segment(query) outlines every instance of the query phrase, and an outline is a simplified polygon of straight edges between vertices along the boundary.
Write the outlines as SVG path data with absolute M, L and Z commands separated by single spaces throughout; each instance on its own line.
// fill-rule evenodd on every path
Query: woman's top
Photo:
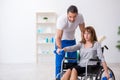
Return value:
M 77 45 L 66 47 L 66 51 L 68 52 L 77 51 L 75 50 L 80 50 L 80 59 L 79 66 L 84 67 L 85 67 L 87 62 L 88 62 L 89 59 L 96 59 L 97 57 L 102 61 L 100 62 L 105 62 L 105 61 L 101 48 L 101 44 L 97 42 L 94 42 L 93 46 L 89 48 L 85 48 L 84 44 L 82 43 L 77 44 Z M 91 61 L 87 64 L 90 65 L 94 65 L 97 63 L 95 61 Z

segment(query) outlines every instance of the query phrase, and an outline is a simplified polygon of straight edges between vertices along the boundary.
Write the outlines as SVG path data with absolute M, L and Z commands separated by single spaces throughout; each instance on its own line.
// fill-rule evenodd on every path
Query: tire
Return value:
M 96 76 L 95 80 L 103 80 L 101 79 L 106 76 L 105 75 L 103 68 L 98 72 L 98 74 Z M 108 67 L 108 71 L 111 76 L 110 80 L 115 80 L 115 76 L 112 70 Z

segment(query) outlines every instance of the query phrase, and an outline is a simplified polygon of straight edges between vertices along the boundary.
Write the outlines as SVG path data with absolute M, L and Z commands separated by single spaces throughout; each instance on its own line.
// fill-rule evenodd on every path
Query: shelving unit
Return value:
M 37 12 L 36 15 L 36 32 L 37 30 L 36 39 L 36 60 L 37 64 L 41 59 L 41 58 L 43 55 L 46 56 L 53 55 L 54 45 L 55 41 L 54 36 L 55 38 L 55 32 L 56 30 L 55 25 L 56 27 L 56 22 L 57 16 L 55 12 Z

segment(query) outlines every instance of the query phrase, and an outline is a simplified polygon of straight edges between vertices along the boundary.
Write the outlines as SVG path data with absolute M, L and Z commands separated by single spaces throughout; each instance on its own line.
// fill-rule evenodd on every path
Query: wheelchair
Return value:
M 98 58 L 96 59 L 91 59 L 86 63 L 85 72 L 86 73 L 80 74 L 78 76 L 78 80 L 106 80 L 108 79 L 105 79 L 105 73 L 103 68 L 101 64 L 101 62 Z M 61 77 L 62 77 L 64 73 L 65 73 L 67 69 L 78 64 L 80 59 L 80 57 L 76 58 L 78 59 L 74 58 L 67 58 L 65 57 L 62 62 L 61 67 L 61 71 L 58 75 Z M 108 72 L 110 75 L 110 79 L 109 80 L 115 80 L 115 76 L 112 70 L 108 67 Z M 95 61 L 98 63 L 95 65 L 88 65 L 89 61 L 90 63 L 91 61 Z M 77 60 L 77 63 L 73 63 L 67 62 L 70 60 Z M 104 48 L 107 49 L 109 48 L 105 45 L 105 46 L 101 48 L 102 50 L 102 52 L 104 52 Z M 58 80 L 57 77 L 56 80 Z

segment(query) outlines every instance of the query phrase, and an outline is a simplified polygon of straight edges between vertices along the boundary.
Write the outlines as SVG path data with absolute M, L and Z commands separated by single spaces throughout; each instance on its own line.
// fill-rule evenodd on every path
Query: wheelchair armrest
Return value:
M 63 59 L 68 60 L 77 60 L 77 58 L 68 58 L 66 57 Z
M 77 63 L 74 63 L 74 61 L 78 60 L 75 58 L 69 58 L 65 57 L 62 61 L 61 67 L 63 68 L 60 68 L 65 70 L 72 67 L 73 66 L 77 65 Z M 73 61 L 73 62 L 69 62 L 69 61 Z
M 77 61 L 77 59 L 75 58 L 69 58 L 65 57 L 62 61 L 62 63 L 68 63 L 68 60 L 69 61 Z M 73 62 L 69 62 L 70 63 L 71 63 Z
M 87 64 L 92 61 L 98 62 L 97 63 L 97 64 L 101 62 L 101 60 L 97 58 L 95 59 L 90 59 L 86 62 L 86 66 L 85 75 L 87 78 L 87 74 L 88 70 L 87 70 L 89 66 L 92 66 Z
M 89 61 L 95 61 L 100 62 L 102 60 L 98 59 L 89 59 Z

